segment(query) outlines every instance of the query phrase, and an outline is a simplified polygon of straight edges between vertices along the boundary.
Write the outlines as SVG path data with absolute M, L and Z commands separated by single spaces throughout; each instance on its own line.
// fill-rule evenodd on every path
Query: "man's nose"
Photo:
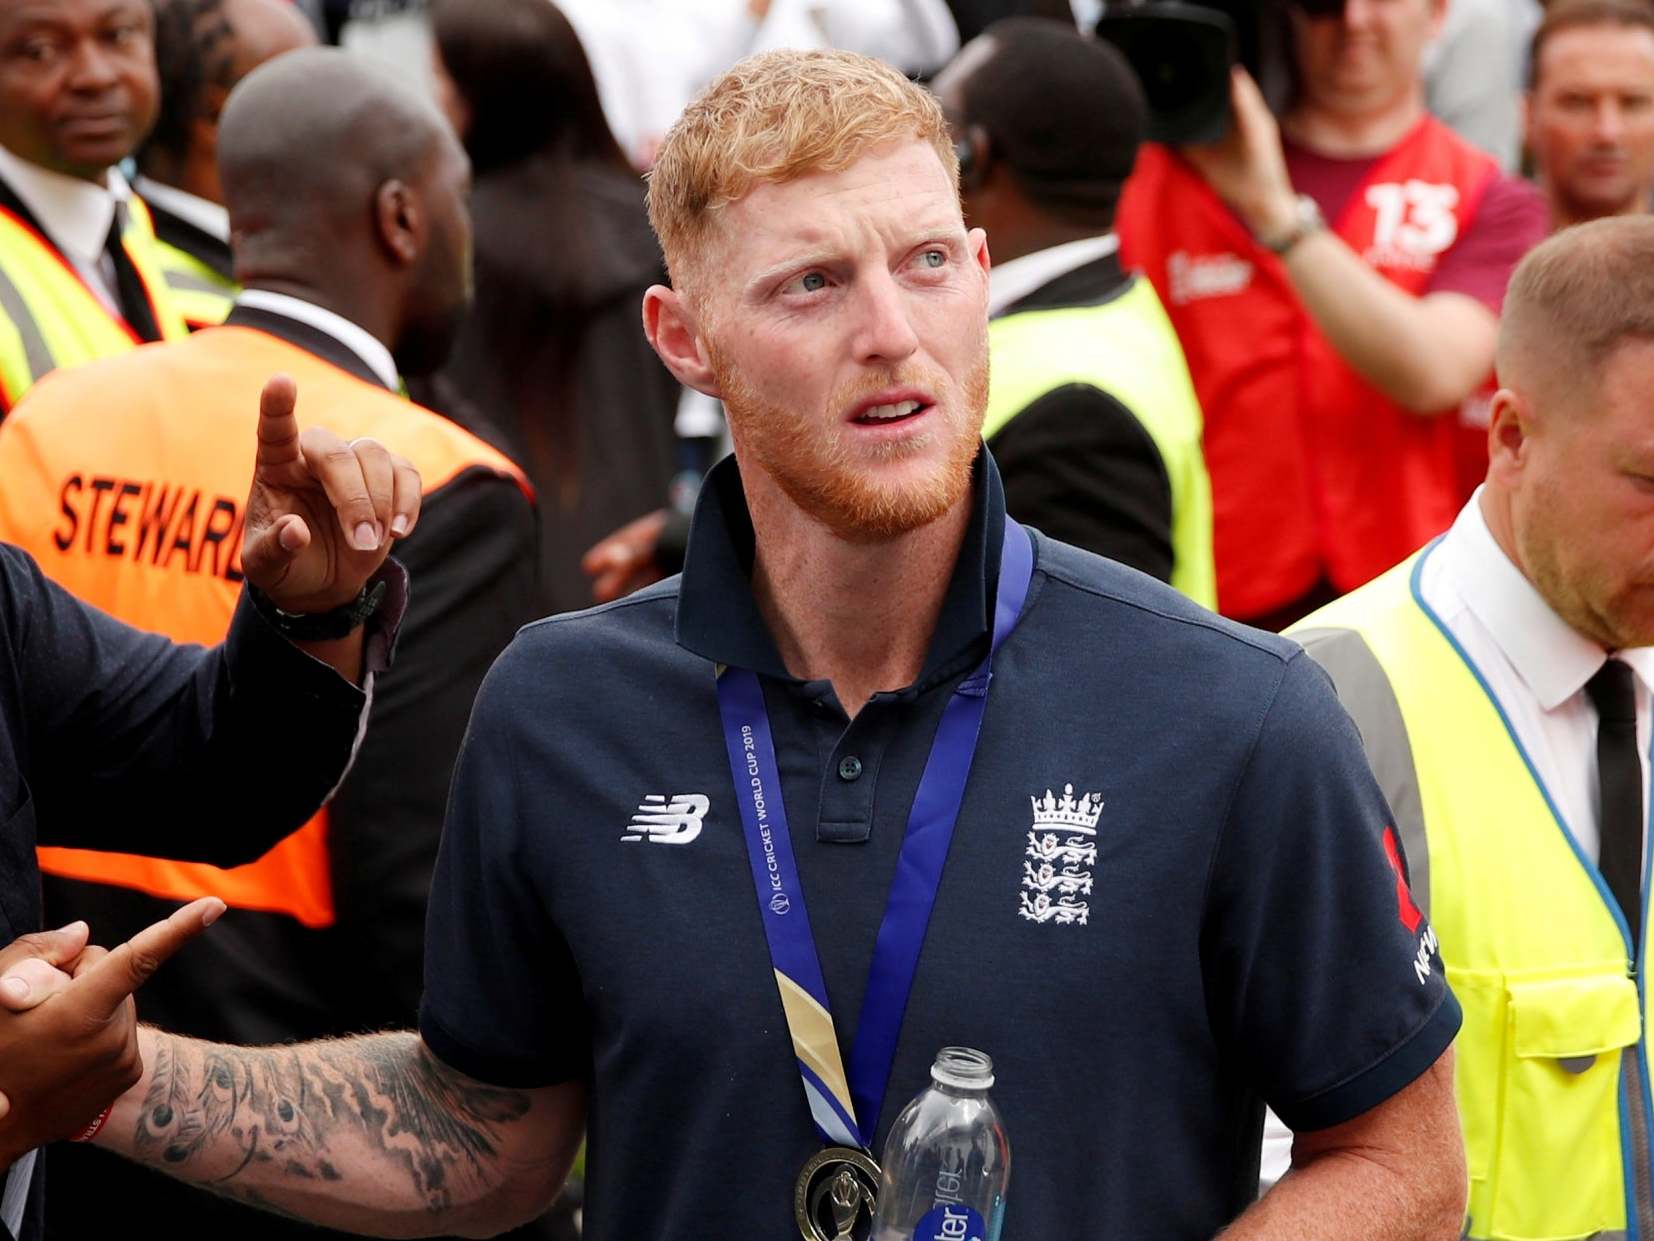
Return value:
M 1370 28 L 1377 15 L 1378 0 L 1345 0 L 1342 17 L 1346 29 L 1361 30 Z
M 857 291 L 855 353 L 860 361 L 901 361 L 912 355 L 918 349 L 918 338 L 911 321 L 907 300 L 900 286 L 888 271 L 880 268 L 861 283 Z
M 94 93 L 106 90 L 118 84 L 120 79 L 115 59 L 93 39 L 84 39 L 78 43 L 74 52 L 67 81 L 69 88 L 81 92 Z
M 1599 144 L 1618 144 L 1623 137 L 1624 125 L 1624 116 L 1617 100 L 1606 98 L 1598 103 L 1594 116 L 1593 137 Z

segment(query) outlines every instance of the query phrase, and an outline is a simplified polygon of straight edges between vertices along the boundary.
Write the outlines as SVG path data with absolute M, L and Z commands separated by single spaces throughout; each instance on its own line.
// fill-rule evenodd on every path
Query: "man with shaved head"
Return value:
M 152 44 L 153 14 L 148 0 L 0 0 L 0 418 L 51 370 L 122 352 L 141 341 L 181 337 L 187 330 L 161 279 L 150 215 L 115 166 L 132 154 L 156 120 L 158 84 Z
M 217 165 L 218 121 L 231 89 L 254 69 L 281 54 L 317 43 L 315 29 L 290 0 L 164 0 L 157 6 L 156 57 L 160 78 L 161 106 L 154 130 L 138 154 L 139 175 L 134 184 L 150 207 L 159 244 L 157 252 L 172 299 L 192 329 L 224 321 L 236 293 L 227 214 Z
M 1469 1238 L 1654 1235 L 1646 998 L 1639 983 L 1647 962 L 1646 840 L 1654 634 L 1654 218 L 1606 219 L 1564 230 L 1528 255 L 1511 280 L 1500 330 L 1486 481 L 1444 537 L 1373 583 L 1312 616 L 1293 632 L 1331 675 L 1358 725 L 1412 863 L 1413 893 L 1439 932 L 1445 968 L 1465 1011 L 1456 1076 L 1471 1171 Z
M 436 107 L 344 51 L 309 49 L 278 58 L 255 71 L 232 92 L 219 123 L 220 165 L 243 291 L 225 325 L 50 379 L 0 429 L 0 537 L 24 545 L 59 584 L 127 621 L 184 640 L 215 642 L 228 627 L 241 569 L 228 547 L 251 464 L 244 443 L 261 386 L 275 372 L 297 380 L 300 423 L 322 420 L 348 440 L 380 440 L 410 457 L 423 475 L 422 522 L 398 553 L 414 581 L 395 669 L 375 684 L 372 721 L 351 773 L 322 814 L 250 867 L 182 867 L 115 853 L 47 849 L 41 856 L 49 905 L 62 918 L 82 916 L 108 938 L 184 897 L 218 896 L 230 907 L 212 940 L 181 956 L 164 986 L 148 994 L 148 1016 L 181 1030 L 237 1042 L 282 1041 L 409 1024 L 417 1012 L 424 913 L 451 768 L 473 696 L 491 660 L 534 611 L 537 525 L 524 478 L 501 454 L 398 393 L 399 373 L 420 374 L 439 362 L 469 298 L 468 161 Z M 98 1152 L 76 1148 L 53 1179 L 52 1227 L 65 1237 L 108 1235 L 138 1210 L 195 1236 L 286 1239 L 298 1225 L 184 1190 Z

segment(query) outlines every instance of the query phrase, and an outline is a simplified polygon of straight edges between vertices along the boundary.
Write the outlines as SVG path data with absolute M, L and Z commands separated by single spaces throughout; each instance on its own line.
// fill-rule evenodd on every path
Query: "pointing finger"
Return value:
M 300 453 L 299 430 L 296 415 L 297 389 L 293 379 L 279 373 L 268 380 L 261 391 L 258 430 L 258 446 L 255 470 L 289 465 L 298 459 Z
M 146 982 L 165 961 L 214 922 L 225 910 L 224 902 L 214 897 L 206 897 L 193 902 L 174 912 L 170 917 L 143 930 L 126 942 L 77 972 L 72 990 L 87 1007 L 99 1017 L 112 1015 L 129 996 Z
M 300 434 L 300 449 L 313 477 L 319 482 L 333 506 L 348 546 L 362 552 L 375 551 L 382 545 L 386 530 L 379 522 L 357 452 L 336 434 L 323 428 L 311 427 Z

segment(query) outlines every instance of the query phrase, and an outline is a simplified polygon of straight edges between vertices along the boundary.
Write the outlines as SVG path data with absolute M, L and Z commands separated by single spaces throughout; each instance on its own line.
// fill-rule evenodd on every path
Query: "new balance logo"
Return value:
M 669 800 L 661 795 L 647 795 L 631 820 L 628 831 L 621 838 L 623 842 L 647 841 L 680 845 L 691 843 L 701 834 L 704 818 L 710 807 L 709 798 L 700 794 L 676 794 Z

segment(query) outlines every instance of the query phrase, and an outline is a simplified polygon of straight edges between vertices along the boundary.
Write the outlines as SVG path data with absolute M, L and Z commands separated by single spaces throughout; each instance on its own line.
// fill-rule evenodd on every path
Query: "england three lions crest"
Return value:
M 1047 789 L 1043 797 L 1032 795 L 1031 800 L 1033 821 L 1028 836 L 1019 901 L 1019 916 L 1038 923 L 1087 924 L 1089 917 L 1088 899 L 1093 887 L 1092 869 L 1097 861 L 1096 830 L 1104 802 L 1099 793 L 1090 792 L 1075 798 L 1073 784 L 1066 784 L 1060 798 Z

